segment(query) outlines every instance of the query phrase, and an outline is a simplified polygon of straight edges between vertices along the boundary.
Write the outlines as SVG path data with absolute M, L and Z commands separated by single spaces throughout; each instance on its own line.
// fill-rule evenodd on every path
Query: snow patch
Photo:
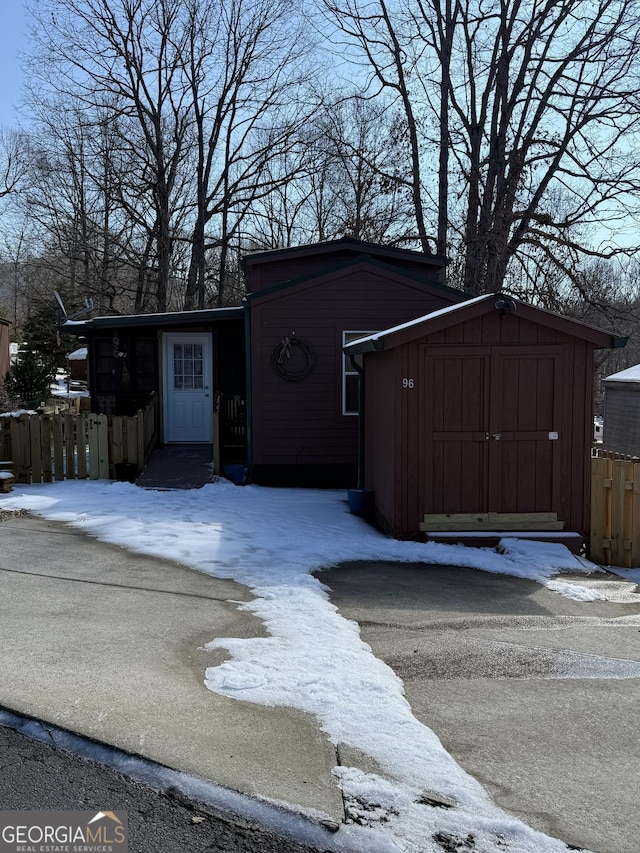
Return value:
M 344 492 L 238 487 L 222 480 L 194 491 L 147 491 L 128 483 L 70 482 L 18 487 L 0 502 L 3 509 L 23 509 L 73 525 L 101 539 L 137 551 L 173 560 L 219 577 L 233 579 L 250 587 L 256 598 L 240 606 L 261 618 L 270 636 L 258 638 L 216 638 L 206 645 L 208 649 L 225 648 L 232 657 L 206 670 L 207 688 L 238 700 L 297 707 L 313 714 L 332 743 L 349 745 L 374 759 L 379 771 L 374 774 L 352 767 L 335 767 L 352 819 L 333 838 L 327 849 L 389 853 L 430 853 L 447 849 L 520 853 L 565 853 L 566 845 L 535 831 L 496 808 L 478 782 L 462 770 L 444 748 L 436 735 L 413 716 L 400 679 L 361 639 L 358 625 L 341 617 L 314 571 L 344 562 L 363 560 L 410 562 L 422 564 L 462 566 L 534 580 L 568 596 L 584 595 L 579 585 L 589 589 L 594 567 L 575 558 L 563 545 L 503 538 L 502 552 L 436 543 L 402 542 L 387 538 L 348 511 Z M 439 808 L 422 796 L 426 789 L 456 803 L 453 808 Z M 615 595 L 611 589 L 600 588 L 603 596 Z M 569 571 L 572 580 L 557 575 Z

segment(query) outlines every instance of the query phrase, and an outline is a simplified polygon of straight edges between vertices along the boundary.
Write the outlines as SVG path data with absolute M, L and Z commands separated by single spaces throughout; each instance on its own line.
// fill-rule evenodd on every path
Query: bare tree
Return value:
M 185 66 L 190 85 L 197 147 L 196 174 L 196 208 L 185 307 L 203 307 L 206 293 L 207 251 L 214 250 L 217 257 L 216 303 L 221 306 L 225 301 L 226 257 L 249 208 L 272 191 L 275 176 L 285 162 L 295 171 L 299 168 L 290 156 L 297 139 L 296 132 L 309 117 L 313 107 L 303 105 L 302 88 L 307 78 L 309 40 L 305 34 L 297 7 L 291 0 L 188 0 L 189 32 Z M 272 166 L 276 160 L 280 165 L 276 171 Z M 280 180 L 291 180 L 290 172 Z
M 564 274 L 572 276 L 576 257 L 615 255 L 625 247 L 602 248 L 585 226 L 610 226 L 637 209 L 639 182 L 636 139 L 640 117 L 638 106 L 638 49 L 640 45 L 640 8 L 636 0 L 603 0 L 593 3 L 574 0 L 401 0 L 390 6 L 386 0 L 349 0 L 341 5 L 325 0 L 326 8 L 371 70 L 366 90 L 373 96 L 382 90 L 392 94 L 405 111 L 411 135 L 413 182 L 417 226 L 425 244 L 426 229 L 423 196 L 435 198 L 437 247 L 457 242 L 464 254 L 463 288 L 473 294 L 501 288 L 509 266 L 533 248 L 557 260 Z M 440 165 L 436 176 L 425 168 L 429 157 Z M 581 240 L 575 240 L 578 225 L 585 227 Z
M 29 280 L 26 271 L 29 258 L 29 239 L 28 224 L 20 223 L 14 218 L 11 229 L 2 228 L 2 244 L 0 248 L 0 302 L 5 310 L 5 316 L 10 320 L 14 328 L 14 333 L 21 325 L 26 312 L 26 303 L 29 297 Z
M 252 248 L 271 248 L 332 239 L 345 235 L 368 241 L 400 244 L 415 243 L 408 172 L 406 124 L 402 115 L 384 105 L 352 96 L 342 96 L 334 104 L 325 103 L 305 125 L 292 164 L 277 159 L 269 165 L 273 189 L 263 200 L 253 206 L 246 227 Z
M 34 87 L 36 101 L 50 100 L 49 92 L 55 92 L 63 110 L 82 111 L 85 127 L 106 109 L 109 115 L 92 129 L 104 142 L 102 165 L 103 215 L 101 234 L 104 258 L 115 241 L 109 223 L 117 220 L 116 211 L 122 211 L 135 228 L 139 260 L 136 308 L 164 310 L 178 300 L 179 307 L 192 308 L 225 303 L 226 258 L 252 205 L 272 191 L 275 159 L 293 164 L 289 155 L 297 143 L 297 131 L 314 110 L 299 93 L 310 73 L 306 53 L 309 42 L 294 0 L 74 0 L 32 0 L 40 50 L 31 67 L 43 87 Z M 122 172 L 112 174 L 117 161 Z
M 21 221 L 15 207 L 16 201 L 26 188 L 31 164 L 30 141 L 26 134 L 17 130 L 5 130 L 0 127 L 0 198 L 2 205 L 2 213 L 11 212 L 4 218 L 1 236 L 0 255 L 0 300 L 5 315 L 10 317 L 15 328 L 22 317 L 22 308 L 27 287 L 24 280 L 24 261 L 28 254 L 28 225 Z
M 309 146 L 302 146 L 302 150 L 285 153 L 282 157 L 271 159 L 266 167 L 272 182 L 272 191 L 255 203 L 243 226 L 241 237 L 245 250 L 252 251 L 293 246 L 327 238 L 327 232 L 321 223 L 315 228 L 315 219 L 309 216 L 310 199 L 313 193 L 313 178 L 325 189 L 329 184 L 324 163 L 319 162 Z
M 17 130 L 7 130 L 0 128 L 0 200 L 21 188 L 28 173 L 28 159 L 27 150 L 29 146 L 29 140 L 26 134 Z
M 126 268 L 131 265 L 131 226 L 117 199 L 122 174 L 120 164 L 115 164 L 117 139 L 108 122 L 100 121 L 104 114 L 73 109 L 67 103 L 64 109 L 54 109 L 55 102 L 48 102 L 32 132 L 29 152 L 27 188 L 17 198 L 14 207 L 22 219 L 31 223 L 34 234 L 33 244 L 49 254 L 49 262 L 53 262 L 52 273 L 66 280 L 72 292 L 77 291 L 82 297 L 91 296 L 99 309 L 126 310 L 131 299 L 131 274 Z M 51 285 L 60 288 L 60 281 Z
M 184 157 L 187 135 L 191 119 L 188 98 L 189 89 L 183 74 L 183 54 L 186 31 L 181 25 L 182 1 L 172 0 L 34 0 L 33 12 L 37 25 L 33 33 L 42 50 L 31 64 L 32 73 L 60 96 L 61 100 L 89 111 L 112 104 L 121 127 L 132 133 L 125 142 L 136 139 L 138 156 L 137 171 L 144 176 L 146 201 L 152 212 L 153 241 L 157 264 L 155 300 L 157 310 L 166 310 L 171 272 L 173 198 L 179 169 Z
M 374 242 L 402 243 L 411 240 L 414 233 L 411 222 L 411 183 L 407 157 L 410 133 L 403 116 L 383 103 L 376 103 L 356 97 L 342 102 L 324 111 L 315 122 L 319 148 L 333 166 L 335 200 L 334 204 L 339 233 Z
M 368 69 L 368 77 L 365 82 L 364 91 L 369 97 L 374 97 L 381 92 L 389 92 L 404 112 L 410 146 L 410 185 L 417 235 L 423 251 L 428 252 L 435 241 L 429 230 L 423 203 L 423 169 L 422 148 L 417 118 L 411 91 L 411 70 L 407 63 L 407 54 L 402 42 L 402 37 L 395 25 L 386 0 L 374 0 L 362 3 L 358 0 L 336 3 L 332 0 L 323 0 L 330 16 L 336 21 L 344 34 L 359 46 Z

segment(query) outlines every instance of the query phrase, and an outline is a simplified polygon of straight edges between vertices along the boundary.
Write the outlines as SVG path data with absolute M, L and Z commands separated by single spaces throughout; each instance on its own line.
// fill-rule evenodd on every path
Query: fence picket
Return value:
M 605 504 L 605 490 L 604 483 L 606 471 L 607 460 L 603 458 L 592 458 L 591 465 L 591 526 L 590 547 L 591 559 L 599 563 L 606 563 L 609 557 L 605 552 L 604 542 L 605 538 L 604 523 L 607 516 Z
M 612 564 L 617 565 L 622 565 L 623 551 L 623 530 L 624 508 L 624 469 L 625 463 L 617 459 L 612 463 L 611 508 L 612 527 L 611 534 L 611 556 Z
M 99 435 L 99 429 L 98 416 L 90 412 L 87 423 L 87 437 L 89 464 L 88 477 L 92 480 L 99 479 L 99 475 L 100 461 L 99 456 L 100 452 Z
M 63 419 L 64 431 L 65 474 L 64 475 L 66 479 L 75 479 L 76 475 L 76 444 L 75 429 L 77 418 L 70 414 L 65 414 Z
M 77 468 L 77 475 L 78 479 L 87 479 L 87 427 L 88 415 L 85 413 L 79 413 L 76 423 Z
M 14 465 L 17 481 L 23 483 L 30 482 L 30 468 L 27 469 L 26 459 L 31 457 L 27 457 L 24 446 L 25 431 L 23 418 L 27 416 L 22 416 L 19 420 L 12 418 L 9 426 L 11 446 L 11 458 Z M 27 427 L 27 437 L 28 435 L 28 425 Z
M 633 477 L 632 494 L 631 525 L 632 535 L 630 557 L 630 567 L 640 567 L 640 476 L 635 476 L 637 465 L 633 466 L 634 475 Z
M 41 433 L 41 420 L 39 416 L 35 415 L 26 415 L 26 429 L 25 444 L 28 439 L 29 445 L 29 457 L 31 461 L 31 482 L 38 483 L 42 481 L 42 456 Z
M 56 481 L 64 480 L 64 454 L 63 431 L 63 416 L 60 414 L 54 414 L 51 419 L 52 440 L 53 448 L 54 474 Z
M 121 416 L 113 416 L 111 426 L 111 451 L 110 456 L 112 465 L 120 465 L 124 460 L 123 424 Z
M 126 459 L 127 463 L 136 464 L 138 443 L 137 440 L 137 420 L 135 416 L 131 417 L 126 417 L 125 421 L 126 425 Z
M 624 496 L 623 519 L 623 560 L 622 565 L 630 569 L 633 535 L 633 496 L 634 464 L 629 461 L 624 461 Z
M 51 415 L 44 415 L 41 419 L 41 448 L 42 474 L 43 482 L 50 484 L 53 480 L 51 419 Z
M 109 455 L 108 432 L 108 419 L 106 415 L 101 414 L 97 416 L 96 422 L 98 433 L 98 479 L 109 479 Z
M 11 455 L 10 431 L 7 427 L 7 419 L 3 417 L 0 421 L 1 426 L 0 431 L 0 451 L 2 456 L 2 460 L 9 460 Z
M 24 483 L 69 479 L 107 479 L 115 474 L 115 463 L 131 463 L 141 472 L 153 448 L 156 436 L 156 395 L 151 395 L 147 405 L 133 417 L 98 415 L 93 413 L 35 414 L 0 419 L 0 456 L 12 461 L 17 481 Z
M 613 565 L 627 568 L 640 567 L 640 458 L 599 450 L 592 455 L 590 556 L 592 560 L 603 565 Z

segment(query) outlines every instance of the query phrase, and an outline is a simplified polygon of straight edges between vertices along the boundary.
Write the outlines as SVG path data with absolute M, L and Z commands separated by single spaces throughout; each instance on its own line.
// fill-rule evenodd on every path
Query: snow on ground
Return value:
M 55 378 L 55 381 L 50 384 L 50 392 L 51 396 L 57 398 L 74 399 L 80 397 L 88 397 L 89 393 L 86 387 L 81 388 L 75 387 L 72 390 L 71 385 L 75 386 L 78 384 L 70 381 L 67 373 L 59 370 Z
M 598 568 L 572 556 L 564 546 L 505 539 L 502 552 L 442 544 L 401 542 L 387 538 L 348 512 L 344 492 L 237 487 L 224 480 L 195 491 L 150 491 L 127 483 L 71 482 L 19 487 L 0 501 L 5 509 L 27 508 L 40 515 L 72 524 L 104 540 L 136 551 L 172 559 L 215 576 L 233 579 L 252 588 L 256 599 L 241 606 L 261 617 L 269 630 L 269 638 L 213 638 L 209 646 L 226 648 L 231 658 L 206 670 L 206 683 L 210 690 L 244 701 L 297 707 L 314 714 L 333 744 L 348 744 L 371 756 L 383 770 L 384 777 L 353 767 L 335 768 L 351 813 L 365 825 L 343 826 L 332 841 L 336 850 L 413 853 L 443 850 L 432 839 L 436 832 L 460 841 L 460 849 L 467 849 L 465 839 L 473 835 L 474 851 L 509 851 L 519 853 L 566 851 L 565 844 L 534 831 L 494 806 L 481 786 L 455 763 L 433 732 L 415 719 L 404 697 L 402 681 L 361 641 L 357 624 L 341 617 L 329 600 L 325 586 L 310 572 L 345 561 L 376 560 L 458 565 L 532 579 L 573 597 L 616 597 L 617 589 L 595 594 L 588 584 L 558 580 L 558 571 L 591 573 Z M 456 800 L 456 808 L 433 808 L 420 802 L 426 790 Z
M 637 568 L 633 569 L 627 569 L 615 567 L 610 567 L 609 571 L 622 577 L 629 581 L 640 584 L 640 569 Z

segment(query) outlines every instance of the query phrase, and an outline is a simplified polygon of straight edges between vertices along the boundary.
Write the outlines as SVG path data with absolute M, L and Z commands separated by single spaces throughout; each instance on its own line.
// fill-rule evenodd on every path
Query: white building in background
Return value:
M 623 454 L 640 457 L 640 363 L 603 379 L 604 399 L 603 447 L 607 450 Z

